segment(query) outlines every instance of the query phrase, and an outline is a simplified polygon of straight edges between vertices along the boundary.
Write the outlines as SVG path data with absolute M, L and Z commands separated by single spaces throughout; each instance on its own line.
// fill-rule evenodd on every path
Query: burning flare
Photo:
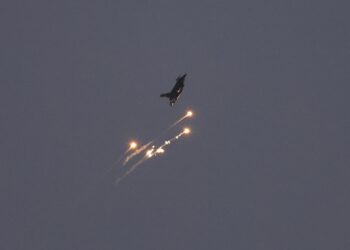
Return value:
M 190 128 L 186 127 L 185 127 L 183 131 L 183 134 L 187 134 L 191 133 L 191 132 Z
M 188 117 L 192 117 L 193 115 L 193 113 L 190 109 L 188 112 L 187 110 L 186 116 Z
M 135 141 L 131 141 L 129 145 L 129 149 L 136 149 L 138 145 Z

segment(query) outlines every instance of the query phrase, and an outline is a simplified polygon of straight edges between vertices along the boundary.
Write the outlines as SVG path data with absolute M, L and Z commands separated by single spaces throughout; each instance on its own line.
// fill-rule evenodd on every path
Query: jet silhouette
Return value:
M 185 74 L 182 76 L 177 77 L 175 85 L 171 91 L 172 92 L 161 94 L 160 97 L 165 97 L 169 98 L 170 102 L 170 106 L 173 106 L 175 102 L 176 102 L 180 95 L 182 91 L 183 91 L 185 78 L 187 74 Z

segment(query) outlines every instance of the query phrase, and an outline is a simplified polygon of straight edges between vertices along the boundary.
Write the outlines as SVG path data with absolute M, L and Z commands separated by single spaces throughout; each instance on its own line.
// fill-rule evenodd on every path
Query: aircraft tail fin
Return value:
M 170 98 L 170 93 L 163 93 L 165 94 L 161 94 L 160 97 L 165 97 Z

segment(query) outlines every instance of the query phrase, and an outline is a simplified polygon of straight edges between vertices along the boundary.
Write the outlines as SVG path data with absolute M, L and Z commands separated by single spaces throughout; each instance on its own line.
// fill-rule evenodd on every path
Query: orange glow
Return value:
M 193 115 L 193 113 L 190 109 L 188 112 L 187 110 L 186 116 L 188 117 L 192 117 Z
M 191 132 L 190 128 L 186 127 L 185 129 L 184 127 L 183 133 L 186 134 L 192 133 Z
M 137 144 L 135 141 L 131 141 L 133 142 L 130 142 L 129 147 L 130 145 L 130 149 L 136 149 L 138 145 Z

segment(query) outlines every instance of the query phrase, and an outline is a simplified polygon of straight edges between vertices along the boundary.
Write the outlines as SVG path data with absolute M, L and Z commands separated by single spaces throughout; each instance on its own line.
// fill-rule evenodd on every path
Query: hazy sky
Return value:
M 27 250 L 166 249 L 221 249 L 311 250 L 350 249 L 350 152 L 350 84 L 350 30 L 349 3 L 345 1 L 109 1 L 74 0 L 53 1 L 4 1 L 0 10 L 0 166 L 0 249 Z M 146 162 L 116 187 L 114 181 L 123 169 L 119 164 L 113 172 L 105 171 L 125 151 L 129 138 L 135 138 L 144 144 L 185 113 L 186 108 L 192 108 L 197 116 L 185 124 L 192 126 L 193 134 L 171 145 L 164 155 Z M 188 74 L 182 96 L 173 108 L 159 94 L 171 89 L 177 76 L 184 73 Z M 181 125 L 164 136 L 176 134 Z

